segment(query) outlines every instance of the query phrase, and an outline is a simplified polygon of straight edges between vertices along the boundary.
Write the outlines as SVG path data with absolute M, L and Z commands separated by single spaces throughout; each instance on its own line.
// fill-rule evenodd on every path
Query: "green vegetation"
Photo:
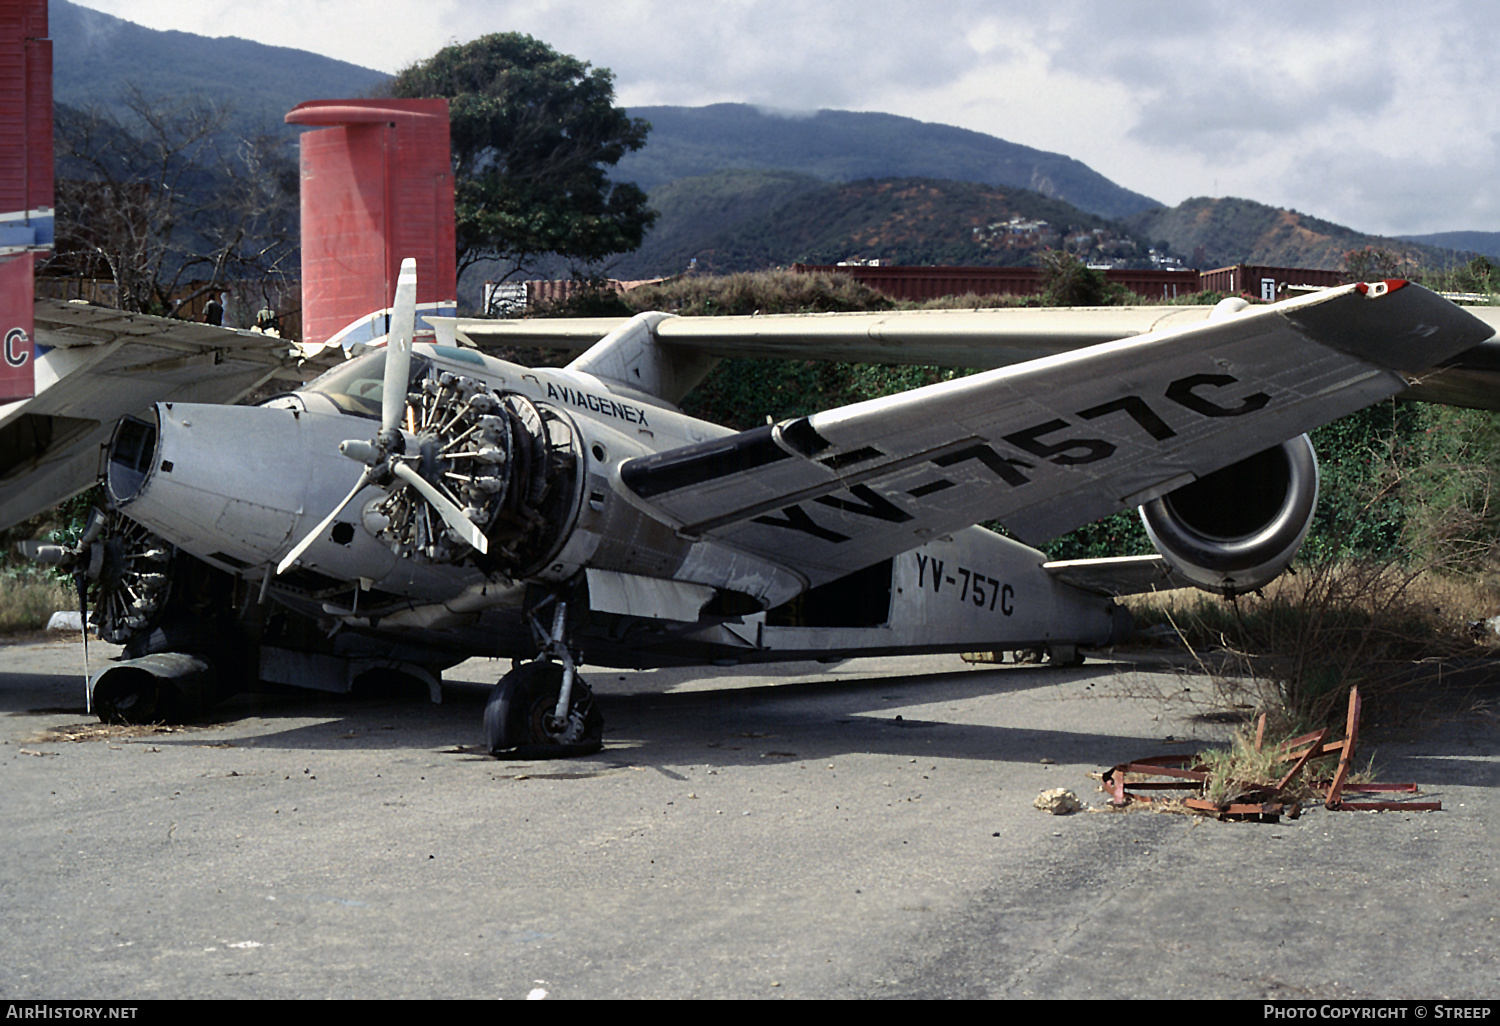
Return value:
M 26 567 L 2 567 L 0 571 L 0 636 L 44 629 L 54 611 L 76 608 L 77 600 L 71 581 L 45 570 Z
M 101 486 L 96 486 L 49 511 L 0 532 L 0 636 L 43 629 L 53 612 L 77 608 L 78 598 L 71 577 L 52 568 L 37 565 L 20 556 L 15 550 L 14 542 L 35 538 L 68 543 L 75 542 L 81 533 L 90 508 L 102 501 Z
M 785 270 L 716 276 L 689 276 L 633 290 L 624 296 L 632 312 L 643 310 L 662 310 L 687 315 L 730 315 L 875 311 L 895 308 L 898 304 L 880 292 L 844 274 L 804 274 Z
M 1228 602 L 1192 592 L 1133 598 L 1129 604 L 1141 623 L 1170 623 L 1194 653 L 1225 704 L 1268 712 L 1273 736 L 1289 736 L 1339 721 L 1351 686 L 1376 705 L 1396 693 L 1440 680 L 1446 658 L 1484 654 L 1494 647 L 1493 635 L 1482 623 L 1500 610 L 1500 567 L 1493 542 L 1497 525 L 1491 487 L 1500 457 L 1500 418 L 1489 412 L 1389 402 L 1341 420 L 1316 433 L 1325 487 L 1314 528 L 1290 572 L 1259 593 Z

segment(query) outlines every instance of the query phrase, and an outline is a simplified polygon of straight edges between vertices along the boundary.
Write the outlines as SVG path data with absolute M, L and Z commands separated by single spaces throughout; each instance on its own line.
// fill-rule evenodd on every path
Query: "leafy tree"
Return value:
M 1455 291 L 1478 293 L 1488 293 L 1493 291 L 1497 280 L 1495 265 L 1483 255 L 1478 255 L 1466 264 L 1456 270 L 1453 276 Z
M 1067 251 L 1049 249 L 1038 255 L 1042 271 L 1043 303 L 1050 306 L 1087 306 L 1114 305 L 1123 301 L 1128 292 L 1121 286 L 1109 284 L 1103 271 L 1091 268 Z
M 1399 256 L 1390 250 L 1366 245 L 1361 249 L 1347 251 L 1344 255 L 1345 268 L 1353 281 L 1374 281 L 1396 278 L 1401 261 Z
M 536 257 L 555 253 L 575 261 L 592 262 L 637 248 L 656 216 L 638 186 L 609 182 L 608 169 L 644 144 L 650 125 L 613 105 L 613 74 L 554 50 L 528 35 L 504 32 L 448 48 L 402 71 L 392 83 L 392 95 L 399 98 L 449 98 L 456 201 L 457 267 L 460 274 L 478 260 L 497 259 L 508 265 L 507 278 L 519 273 Z

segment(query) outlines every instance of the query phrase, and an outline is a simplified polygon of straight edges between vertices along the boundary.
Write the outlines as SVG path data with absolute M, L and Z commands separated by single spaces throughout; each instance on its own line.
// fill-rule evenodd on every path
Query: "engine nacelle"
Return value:
M 1310 528 L 1318 497 L 1319 479 L 1316 456 L 1306 434 L 1211 474 L 1140 507 L 1144 527 L 1157 551 L 1168 560 L 1177 573 L 1201 589 L 1230 597 L 1258 589 L 1277 577 L 1290 563 Z
M 89 684 L 93 705 L 101 720 L 110 723 L 139 724 L 165 721 L 178 722 L 195 718 L 224 695 L 215 667 L 203 657 L 174 652 L 160 652 L 114 664 L 97 675 Z

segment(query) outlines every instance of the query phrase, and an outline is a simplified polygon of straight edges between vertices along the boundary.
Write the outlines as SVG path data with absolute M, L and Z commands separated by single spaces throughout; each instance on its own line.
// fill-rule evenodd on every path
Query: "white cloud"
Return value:
M 1438 0 L 1417 6 L 1385 0 L 1326 4 L 1268 0 L 1253 5 L 1212 0 L 1186 5 L 1089 0 L 1060 3 L 904 0 L 725 0 L 696 4 L 647 0 L 379 0 L 259 0 L 86 0 L 86 5 L 156 28 L 241 37 L 314 51 L 390 72 L 451 44 L 497 31 L 522 31 L 615 74 L 618 99 L 628 105 L 748 102 L 786 110 L 829 108 L 881 111 L 965 127 L 1075 157 L 1125 186 L 1172 204 L 1192 195 L 1233 194 L 1296 208 L 1368 231 L 1500 229 L 1500 213 L 1480 185 L 1496 154 L 1488 102 L 1497 68 L 1492 44 L 1500 27 L 1500 8 Z

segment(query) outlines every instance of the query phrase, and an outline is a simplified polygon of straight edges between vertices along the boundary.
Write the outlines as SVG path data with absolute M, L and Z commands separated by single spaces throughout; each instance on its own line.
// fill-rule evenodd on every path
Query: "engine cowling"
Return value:
M 1140 507 L 1143 524 L 1155 548 L 1183 576 L 1199 588 L 1229 597 L 1257 590 L 1278 576 L 1289 564 L 1309 531 L 1317 501 L 1319 484 L 1317 460 L 1309 439 L 1305 434 L 1211 474 Z

